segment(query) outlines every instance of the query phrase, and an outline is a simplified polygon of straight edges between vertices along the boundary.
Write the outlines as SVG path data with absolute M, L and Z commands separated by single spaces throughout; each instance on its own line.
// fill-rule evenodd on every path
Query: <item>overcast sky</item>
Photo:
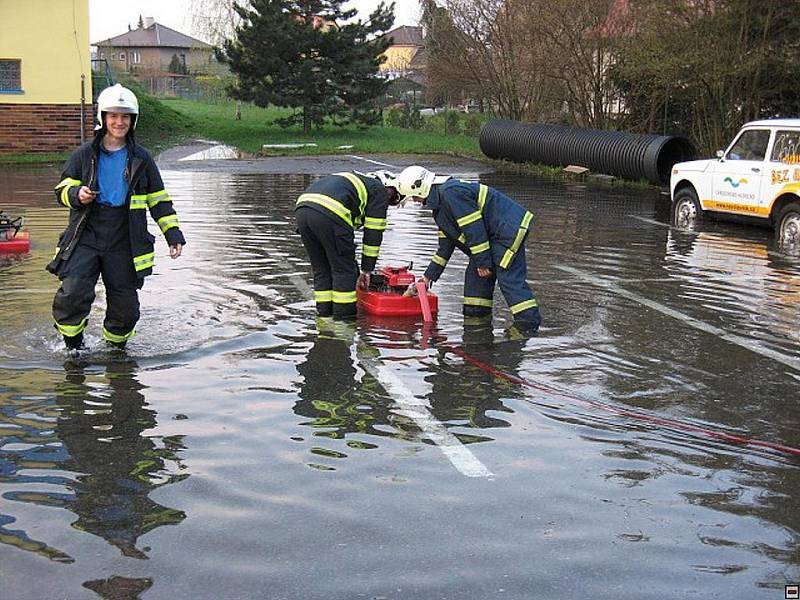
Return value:
M 157 22 L 193 37 L 199 37 L 192 29 L 192 0 L 90 0 L 90 42 L 94 43 L 126 32 L 129 26 L 136 28 L 140 15 L 144 17 L 153 17 Z M 419 13 L 419 3 L 415 0 L 396 0 L 395 5 L 395 26 L 417 24 Z M 343 5 L 344 9 L 355 8 L 365 17 L 379 4 L 379 0 L 351 0 Z

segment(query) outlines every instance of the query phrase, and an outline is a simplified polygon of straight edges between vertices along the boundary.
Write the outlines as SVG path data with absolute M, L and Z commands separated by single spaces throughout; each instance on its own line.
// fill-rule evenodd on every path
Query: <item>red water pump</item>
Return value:
M 426 290 L 424 284 L 417 283 L 418 296 L 408 296 L 404 295 L 409 286 L 416 283 L 416 278 L 410 271 L 412 265 L 399 267 L 387 266 L 372 274 L 369 289 L 357 291 L 359 309 L 369 314 L 380 316 L 422 316 L 425 321 L 432 321 L 432 316 L 438 312 L 438 297 Z
M 23 217 L 18 217 L 14 218 L 6 215 L 0 209 L 0 254 L 5 253 L 24 253 L 29 251 L 30 247 L 30 238 L 28 231 L 21 231 L 24 222 Z

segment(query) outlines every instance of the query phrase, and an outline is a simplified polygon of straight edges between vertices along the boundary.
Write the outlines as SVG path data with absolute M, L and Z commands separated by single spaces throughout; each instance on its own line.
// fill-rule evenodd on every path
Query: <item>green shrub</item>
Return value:
M 460 124 L 462 134 L 469 136 L 478 136 L 483 126 L 489 118 L 488 113 L 469 113 L 463 115 Z
M 459 134 L 472 137 L 477 137 L 480 132 L 481 128 L 488 118 L 488 115 L 484 113 L 463 113 L 453 110 L 447 110 L 426 118 L 424 120 L 423 130 L 431 133 L 450 134 Z
M 385 112 L 384 123 L 387 126 L 418 130 L 423 126 L 423 118 L 420 114 L 418 107 L 407 104 L 400 106 L 396 105 L 391 107 Z
M 403 115 L 403 111 L 401 107 L 394 106 L 385 111 L 384 116 L 384 125 L 391 127 L 402 127 Z

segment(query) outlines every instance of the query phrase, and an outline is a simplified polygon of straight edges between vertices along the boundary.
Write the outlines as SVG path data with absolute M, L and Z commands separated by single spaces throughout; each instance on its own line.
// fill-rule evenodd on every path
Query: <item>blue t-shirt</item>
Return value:
M 128 185 L 124 175 L 127 164 L 128 154 L 127 146 L 110 152 L 101 148 L 99 155 L 98 173 L 99 195 L 96 202 L 104 205 L 116 207 L 123 206 L 126 200 Z

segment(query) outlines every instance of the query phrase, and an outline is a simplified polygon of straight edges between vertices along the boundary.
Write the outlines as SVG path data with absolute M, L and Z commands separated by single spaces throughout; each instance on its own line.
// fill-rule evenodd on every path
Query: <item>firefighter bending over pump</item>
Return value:
M 399 198 L 395 175 L 388 171 L 383 170 L 369 173 L 347 172 L 326 176 L 312 183 L 297 199 L 295 213 L 297 228 L 310 259 L 313 272 L 315 301 L 318 316 L 332 316 L 337 319 L 354 318 L 357 311 L 356 287 L 367 287 L 376 263 L 386 224 L 387 206 L 397 204 Z M 364 230 L 362 242 L 361 271 L 356 262 L 355 230 L 363 226 Z
M 433 210 L 434 219 L 439 229 L 439 246 L 422 278 L 427 287 L 440 277 L 456 246 L 470 258 L 465 274 L 463 310 L 465 316 L 489 316 L 492 312 L 494 287 L 497 282 L 513 316 L 515 325 L 531 333 L 539 328 L 541 319 L 538 303 L 527 282 L 527 268 L 524 245 L 533 221 L 532 214 L 506 195 L 483 184 L 470 183 L 445 176 L 439 176 L 420 166 L 409 166 L 398 175 L 398 191 L 401 197 L 415 199 Z

